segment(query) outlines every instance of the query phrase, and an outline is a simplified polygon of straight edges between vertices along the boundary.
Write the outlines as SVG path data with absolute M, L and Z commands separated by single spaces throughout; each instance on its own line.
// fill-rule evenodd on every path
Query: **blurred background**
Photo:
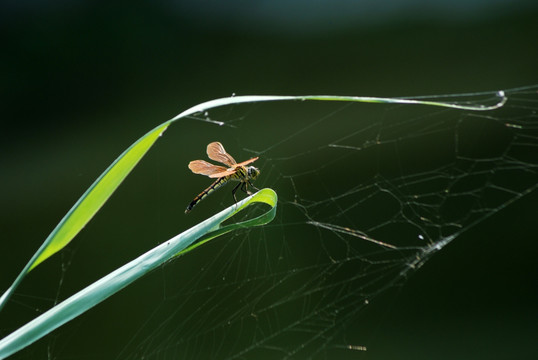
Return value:
M 204 101 L 234 94 L 328 94 L 374 96 L 406 96 L 458 93 L 509 88 L 538 83 L 538 6 L 535 1 L 351 1 L 134 1 L 130 2 L 6 0 L 0 6 L 0 25 L 3 50 L 0 59 L 2 126 L 0 148 L 0 193 L 2 234 L 0 242 L 0 289 L 5 290 L 55 225 L 93 181 L 126 148 L 147 131 L 189 107 Z M 465 234 L 433 258 L 400 289 L 378 301 L 376 310 L 364 316 L 375 318 L 364 341 L 369 351 L 356 354 L 359 359 L 428 359 L 440 357 L 466 359 L 519 359 L 536 357 L 535 340 L 538 336 L 536 244 L 537 193 L 532 193 Z M 75 245 L 43 266 L 43 273 L 35 274 L 20 289 L 21 294 L 39 293 L 46 309 L 52 299 L 60 299 L 179 231 L 174 219 L 183 216 L 184 207 L 201 186 L 199 179 L 170 178 L 170 174 L 183 177 L 185 162 L 178 162 L 176 170 L 168 171 L 177 150 L 172 140 L 155 148 L 143 162 L 145 171 L 135 172 L 113 199 L 75 241 Z M 43 309 L 19 300 L 0 316 L 0 337 Z M 194 149 L 184 157 L 199 157 L 207 141 L 196 138 L 197 128 L 188 129 L 194 133 L 183 145 Z M 41 348 L 18 356 L 45 358 Z M 79 283 L 58 286 L 69 275 Z M 175 195 L 176 188 L 186 186 L 187 194 Z M 117 355 L 102 347 L 106 359 Z M 51 354 L 62 359 L 62 348 Z M 141 209 L 122 215 L 125 208 Z M 170 213 L 168 206 L 179 208 L 178 213 Z M 83 262 L 69 270 L 72 262 Z

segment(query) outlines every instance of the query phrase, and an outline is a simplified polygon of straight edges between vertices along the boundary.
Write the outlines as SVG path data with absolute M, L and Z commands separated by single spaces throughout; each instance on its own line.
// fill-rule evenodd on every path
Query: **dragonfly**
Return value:
M 237 204 L 236 192 L 239 188 L 246 193 L 252 195 L 248 188 L 249 184 L 253 189 L 259 190 L 250 182 L 257 178 L 260 172 L 255 166 L 246 166 L 259 159 L 257 157 L 238 163 L 235 160 L 231 155 L 227 153 L 223 146 L 220 142 L 213 142 L 207 145 L 207 154 L 210 159 L 226 165 L 227 167 L 212 164 L 203 160 L 195 160 L 190 162 L 188 166 L 193 173 L 207 176 L 216 179 L 211 185 L 192 200 L 185 210 L 185 214 L 189 213 L 199 202 L 211 193 L 219 188 L 231 180 L 239 181 L 232 191 L 232 196 Z

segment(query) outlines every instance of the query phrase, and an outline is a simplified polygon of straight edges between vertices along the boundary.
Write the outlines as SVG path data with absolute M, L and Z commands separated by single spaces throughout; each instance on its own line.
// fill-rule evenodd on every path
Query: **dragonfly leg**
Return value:
M 237 190 L 242 183 L 241 182 L 237 185 L 236 185 L 232 191 L 232 195 L 234 199 L 235 203 L 237 203 L 237 199 L 235 194 Z
M 241 186 L 241 190 L 246 193 L 246 194 L 251 195 L 250 191 L 248 191 L 248 186 L 246 182 L 242 182 Z
M 250 179 L 248 182 L 251 187 L 258 191 L 261 190 L 259 189 L 253 185 L 250 181 Z

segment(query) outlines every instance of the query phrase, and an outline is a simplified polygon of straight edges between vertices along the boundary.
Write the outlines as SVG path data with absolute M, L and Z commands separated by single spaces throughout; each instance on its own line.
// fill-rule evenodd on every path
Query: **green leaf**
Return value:
M 67 245 L 91 219 L 104 204 L 130 172 L 172 122 L 196 113 L 202 112 L 212 108 L 234 104 L 255 102 L 278 101 L 330 101 L 409 104 L 435 106 L 480 111 L 492 110 L 503 106 L 507 100 L 504 92 L 500 91 L 497 95 L 497 102 L 491 105 L 442 102 L 414 99 L 366 97 L 322 95 L 308 96 L 240 96 L 224 98 L 209 101 L 190 108 L 152 130 L 142 137 L 117 158 L 80 198 L 51 233 L 23 269 L 12 285 L 0 298 L 0 311 L 11 295 L 29 271 Z
M 274 218 L 276 213 L 277 195 L 272 189 L 263 189 L 233 205 L 156 247 L 114 271 L 65 300 L 20 328 L 0 341 L 0 360 L 27 346 L 111 296 L 144 275 L 170 260 L 194 249 L 200 245 L 230 231 L 241 228 L 248 228 L 266 224 Z M 264 203 L 270 206 L 270 209 L 260 216 L 241 222 L 222 226 L 223 222 L 253 203 Z
M 63 248 L 74 238 L 99 210 L 135 166 L 159 137 L 167 128 L 172 122 L 168 121 L 149 132 L 132 145 L 111 164 L 107 170 L 97 179 L 68 212 L 47 238 L 42 245 L 30 260 L 9 289 L 4 293 L 0 299 L 0 310 L 7 301 L 9 297 L 28 272 L 45 260 Z
M 44 243 L 43 250 L 32 263 L 29 270 L 31 270 L 42 262 L 67 245 L 91 219 L 103 205 L 158 138 L 170 124 L 166 123 L 149 132 L 130 147 L 98 178 L 67 214 L 52 232 Z

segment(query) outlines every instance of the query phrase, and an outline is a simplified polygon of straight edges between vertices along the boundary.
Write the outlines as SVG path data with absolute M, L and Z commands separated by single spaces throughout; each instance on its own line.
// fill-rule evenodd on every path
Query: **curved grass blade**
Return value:
M 43 245 L 44 249 L 30 266 L 30 270 L 52 255 L 66 246 L 97 212 L 131 171 L 168 126 L 170 125 L 166 123 L 149 132 L 130 147 L 96 180 L 51 233 Z
M 168 127 L 171 123 L 182 118 L 214 108 L 227 105 L 243 103 L 273 101 L 332 101 L 378 103 L 405 104 L 425 105 L 476 111 L 482 111 L 493 110 L 503 106 L 507 99 L 503 90 L 496 93 L 498 101 L 492 105 L 443 102 L 405 98 L 391 98 L 323 95 L 305 96 L 237 96 L 218 99 L 205 102 L 190 108 L 152 130 L 141 138 L 120 155 L 90 187 L 75 204 L 46 239 L 18 276 L 12 285 L 0 298 L 0 311 L 11 295 L 27 273 L 39 264 L 66 246 L 91 219 L 103 205 L 158 138 Z M 492 92 L 467 95 L 492 95 Z
M 263 189 L 233 205 L 156 247 L 121 267 L 65 300 L 20 328 L 0 341 L 0 360 L 5 358 L 36 341 L 47 334 L 76 317 L 122 289 L 144 275 L 170 260 L 192 250 L 202 244 L 230 231 L 241 228 L 247 228 L 267 224 L 275 217 L 277 201 L 277 194 L 271 189 Z M 243 222 L 222 226 L 223 222 L 253 203 L 264 203 L 270 206 L 270 209 L 261 215 Z
M 90 187 L 74 205 L 50 234 L 22 271 L 9 289 L 0 298 L 0 310 L 3 306 L 9 297 L 28 272 L 45 260 L 66 246 L 91 219 L 103 205 L 158 138 L 166 130 L 170 123 L 170 120 L 149 132 L 132 145 L 111 164 L 105 171 Z

